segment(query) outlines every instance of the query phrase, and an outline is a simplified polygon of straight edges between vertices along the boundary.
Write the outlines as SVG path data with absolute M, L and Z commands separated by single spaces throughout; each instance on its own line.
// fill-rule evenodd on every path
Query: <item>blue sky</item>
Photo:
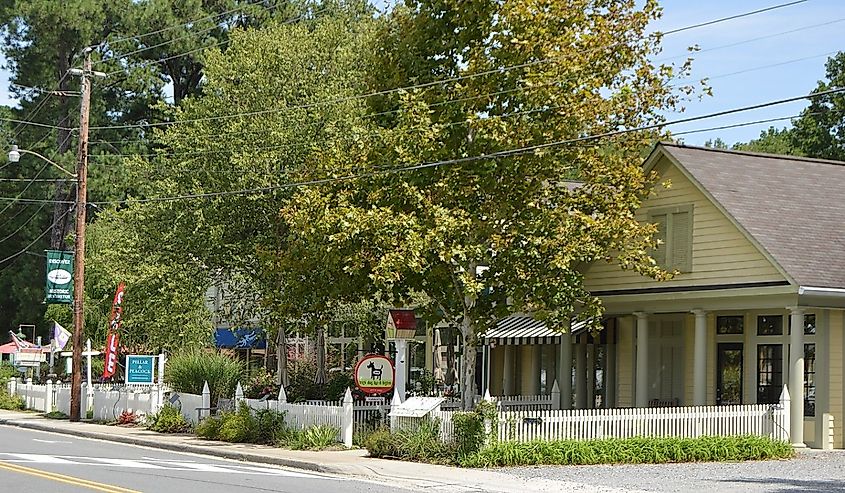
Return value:
M 670 120 L 720 111 L 809 93 L 825 75 L 824 66 L 827 53 L 845 49 L 845 0 L 810 0 L 804 3 L 668 36 L 664 40 L 664 52 L 657 59 L 683 54 L 687 46 L 698 44 L 703 50 L 824 23 L 830 24 L 725 48 L 694 54 L 693 80 L 710 77 L 714 96 L 688 102 L 684 114 L 667 115 Z M 653 27 L 663 31 L 787 2 L 777 0 L 714 0 L 702 1 L 680 0 L 663 0 L 664 16 Z M 806 100 L 704 121 L 669 127 L 675 132 L 795 115 L 807 105 Z M 789 123 L 785 121 L 682 136 L 685 142 L 696 145 L 719 136 L 729 144 L 754 138 L 771 125 L 782 127 Z M 803 60 L 765 68 L 760 68 L 798 59 Z M 720 76 L 746 70 L 741 74 Z
M 664 40 L 664 51 L 655 61 L 680 56 L 668 61 L 682 62 L 686 55 L 688 46 L 697 45 L 704 51 L 694 54 L 692 81 L 709 77 L 714 95 L 688 101 L 684 114 L 668 114 L 669 120 L 715 112 L 809 93 L 824 76 L 824 62 L 832 52 L 845 49 L 845 0 L 809 0 L 804 3 L 668 36 Z M 665 31 L 697 23 L 767 7 L 786 2 L 779 0 L 663 0 L 664 16 L 652 26 L 657 30 Z M 678 132 L 765 119 L 797 115 L 808 102 L 801 101 L 704 121 L 669 127 L 674 132 Z M 788 125 L 787 121 L 685 135 L 684 142 L 698 144 L 719 136 L 729 144 L 754 138 L 771 125 L 778 127 Z M 0 83 L 0 104 L 10 104 L 8 85 Z M 754 41 L 749 40 L 797 29 L 801 31 Z M 0 70 L 0 81 L 8 80 L 8 73 Z M 735 43 L 742 43 L 727 48 L 713 49 Z

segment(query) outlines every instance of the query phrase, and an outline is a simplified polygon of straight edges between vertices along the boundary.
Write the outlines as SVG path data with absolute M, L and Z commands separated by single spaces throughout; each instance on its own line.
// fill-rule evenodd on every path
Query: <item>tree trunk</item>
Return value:
M 276 344 L 277 362 L 276 383 L 285 387 L 289 387 L 289 378 L 287 366 L 288 361 L 287 357 L 286 336 L 284 324 L 279 326 Z
M 475 378 L 476 356 L 476 339 L 474 331 L 474 327 L 468 316 L 465 316 L 461 324 L 461 332 L 463 345 L 462 352 L 463 365 L 461 379 L 462 404 L 463 410 L 471 410 L 474 406 L 474 399 L 477 392 Z
M 70 228 L 71 221 L 73 216 L 67 213 L 71 206 L 65 202 L 71 199 L 72 187 L 68 182 L 57 182 L 54 193 L 54 198 L 57 202 L 54 206 L 52 224 L 56 225 L 52 229 L 50 239 L 50 249 L 65 250 L 65 235 Z M 69 81 L 73 78 L 65 76 L 70 67 L 70 59 L 67 46 L 60 46 L 56 61 L 56 68 L 59 80 L 58 91 L 62 92 L 70 90 Z M 71 126 L 69 97 L 65 96 L 58 96 L 59 115 L 56 124 L 60 127 L 66 128 Z M 67 130 L 58 129 L 57 134 L 57 155 L 63 155 L 70 149 L 72 134 Z
M 317 328 L 316 335 L 316 361 L 317 369 L 315 377 L 315 383 L 319 384 L 323 384 L 327 382 L 326 369 L 326 358 L 325 349 L 326 351 L 325 341 L 324 328 L 321 326 Z

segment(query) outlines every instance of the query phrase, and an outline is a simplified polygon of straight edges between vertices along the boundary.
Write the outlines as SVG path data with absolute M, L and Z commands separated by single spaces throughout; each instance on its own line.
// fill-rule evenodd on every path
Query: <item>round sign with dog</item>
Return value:
M 390 392 L 393 388 L 394 382 L 394 368 L 392 360 L 382 355 L 372 354 L 364 357 L 357 364 L 354 371 L 354 380 L 358 389 L 367 394 L 382 394 Z

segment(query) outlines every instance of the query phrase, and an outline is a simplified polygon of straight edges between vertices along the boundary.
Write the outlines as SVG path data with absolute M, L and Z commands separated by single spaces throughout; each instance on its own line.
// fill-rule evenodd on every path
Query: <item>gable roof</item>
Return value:
M 695 147 L 670 143 L 659 143 L 647 162 L 653 164 L 655 153 L 661 152 L 668 157 L 708 196 L 730 216 L 750 239 L 760 247 L 800 286 L 835 288 L 845 288 L 845 162 Z

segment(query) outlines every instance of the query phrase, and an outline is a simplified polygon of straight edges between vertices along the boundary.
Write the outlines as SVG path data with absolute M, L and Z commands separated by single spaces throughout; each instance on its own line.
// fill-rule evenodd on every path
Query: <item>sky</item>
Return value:
M 826 59 L 838 50 L 845 50 L 845 0 L 807 0 L 806 2 L 746 17 L 666 36 L 663 43 L 663 52 L 654 58 L 656 62 L 681 64 L 689 54 L 687 47 L 697 45 L 702 50 L 691 55 L 694 59 L 690 83 L 709 77 L 713 95 L 686 101 L 684 113 L 666 114 L 668 121 L 808 94 L 825 75 L 824 66 Z M 662 0 L 663 16 L 652 28 L 664 32 L 681 27 L 781 4 L 787 0 Z M 798 115 L 807 104 L 805 100 L 687 124 L 674 125 L 668 128 L 674 133 L 739 123 Z M 680 136 L 688 144 L 699 145 L 710 139 L 720 138 L 727 143 L 745 142 L 756 137 L 769 126 L 781 127 L 789 125 L 789 120 Z M 14 104 L 8 92 L 8 72 L 0 71 L 0 104 Z
M 667 114 L 668 120 L 700 115 L 808 94 L 825 76 L 824 62 L 838 50 L 845 50 L 845 0 L 810 0 L 803 3 L 664 37 L 664 51 L 655 60 L 684 54 L 687 46 L 698 45 L 703 50 L 693 55 L 692 81 L 709 77 L 713 95 L 689 101 L 683 114 Z M 781 0 L 662 0 L 663 18 L 653 24 L 656 30 L 664 31 L 788 2 Z M 724 125 L 797 115 L 809 103 L 805 100 L 722 117 L 669 127 L 673 133 Z M 701 144 L 710 139 L 720 138 L 730 145 L 755 138 L 770 126 L 781 127 L 789 125 L 789 120 L 680 136 L 689 144 Z M 774 36 L 781 32 L 799 30 L 792 33 Z M 764 36 L 773 36 L 766 39 L 750 41 Z M 732 44 L 736 45 L 719 49 L 713 49 Z M 669 61 L 682 62 L 684 58 Z

